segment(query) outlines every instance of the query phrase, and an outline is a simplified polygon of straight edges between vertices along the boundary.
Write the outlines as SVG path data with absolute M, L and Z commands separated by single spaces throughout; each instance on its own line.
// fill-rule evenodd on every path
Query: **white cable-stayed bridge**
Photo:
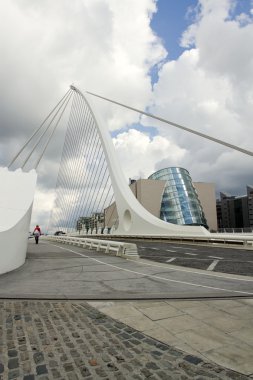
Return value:
M 168 124 L 175 127 L 248 155 L 253 156 L 253 152 L 177 124 L 146 112 L 90 92 L 83 93 L 72 84 L 70 88 L 13 158 L 7 168 L 2 168 L 0 174 L 5 185 L 1 191 L 0 246 L 6 247 L 11 253 L 9 262 L 3 266 L 6 272 L 16 261 L 15 267 L 19 266 L 25 258 L 27 241 L 27 232 L 29 228 L 36 178 L 36 171 L 65 113 L 70 107 L 69 118 L 56 187 L 56 203 L 51 213 L 50 224 L 50 230 L 62 230 L 72 232 L 76 229 L 78 220 L 82 220 L 83 229 L 82 233 L 88 234 L 95 233 L 99 234 L 108 232 L 106 227 L 103 231 L 94 224 L 94 228 L 89 224 L 91 219 L 98 220 L 101 216 L 105 208 L 115 202 L 118 218 L 113 225 L 113 234 L 123 236 L 157 236 L 189 238 L 190 237 L 212 239 L 211 234 L 202 226 L 192 226 L 178 225 L 166 222 L 149 213 L 137 200 L 129 188 L 118 162 L 108 129 L 98 114 L 94 115 L 91 97 L 97 97 Z M 7 207 L 10 201 L 15 195 L 15 186 L 20 186 L 24 189 L 11 207 Z M 17 240 L 10 239 L 17 229 Z M 17 247 L 19 247 L 19 258 L 17 263 Z M 20 256 L 20 246 L 23 252 Z

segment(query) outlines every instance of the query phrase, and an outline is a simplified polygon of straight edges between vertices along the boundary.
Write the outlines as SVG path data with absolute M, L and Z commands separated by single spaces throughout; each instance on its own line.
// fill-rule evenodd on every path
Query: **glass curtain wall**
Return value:
M 185 168 L 171 167 L 162 169 L 152 174 L 148 179 L 163 180 L 167 181 L 162 198 L 160 213 L 160 218 L 167 222 L 183 225 L 201 225 L 207 227 L 207 222 L 196 191 L 192 183 L 192 181 L 188 171 Z

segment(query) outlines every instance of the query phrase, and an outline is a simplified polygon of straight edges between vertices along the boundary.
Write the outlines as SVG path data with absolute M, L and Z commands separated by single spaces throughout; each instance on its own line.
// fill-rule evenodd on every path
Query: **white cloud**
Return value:
M 201 0 L 196 21 L 183 33 L 182 44 L 187 48 L 177 60 L 166 62 L 160 70 L 158 83 L 154 86 L 154 94 L 151 112 L 175 122 L 253 151 L 252 131 L 253 109 L 253 50 L 251 41 L 253 40 L 253 27 L 252 20 L 242 26 L 240 20 L 231 18 L 231 12 L 235 4 L 234 1 Z M 188 133 L 177 130 L 173 127 L 156 123 L 150 120 L 145 119 L 145 125 L 156 125 L 161 135 L 174 141 L 180 147 L 187 151 L 180 161 L 180 165 L 188 169 L 194 180 L 216 182 L 217 190 L 232 191 L 243 194 L 246 190 L 246 184 L 253 182 L 251 166 L 253 157 L 248 157 Z
M 127 102 L 144 107 L 151 94 L 151 83 L 148 73 L 152 65 L 159 62 L 165 57 L 166 53 L 159 40 L 152 31 L 149 24 L 151 16 L 156 8 L 153 0 L 146 0 L 121 2 L 109 0 L 75 0 L 70 2 L 65 0 L 36 2 L 29 0 L 19 1 L 0 2 L 0 8 L 2 19 L 0 26 L 1 60 L 1 88 L 5 95 L 2 104 L 9 117 L 14 107 L 21 120 L 39 122 L 69 85 L 74 82 L 83 90 L 89 90 L 113 96 Z M 108 110 L 108 105 L 101 103 L 103 114 L 107 119 L 111 128 L 119 128 L 123 123 L 139 120 L 133 113 Z M 22 126 L 22 133 L 27 126 Z M 11 125 L 12 131 L 17 126 Z
M 37 189 L 34 200 L 33 206 L 33 210 L 31 224 L 31 228 L 38 224 L 42 227 L 42 231 L 44 234 L 47 230 L 50 216 L 50 211 L 52 208 L 54 204 L 55 198 L 55 194 L 54 189 L 44 191 L 39 188 L 37 188 Z
M 156 136 L 152 139 L 146 134 L 131 128 L 128 132 L 121 133 L 114 140 L 114 145 L 118 156 L 121 161 L 126 179 L 133 178 L 146 178 L 161 167 L 159 167 L 160 162 L 167 161 L 167 166 L 174 166 L 180 161 L 184 155 L 184 150 L 178 147 L 167 139 L 161 136 Z
M 241 21 L 243 15 L 238 15 L 235 20 L 230 18 L 230 12 L 234 6 L 234 1 L 230 0 L 222 0 L 218 1 L 214 0 L 200 0 L 201 5 L 199 19 L 184 32 L 182 38 L 182 45 L 186 47 L 193 47 L 198 49 L 199 53 L 199 66 L 207 71 L 216 75 L 224 76 L 238 86 L 245 83 L 248 83 L 248 79 L 252 77 L 253 72 L 252 59 L 253 52 L 251 46 L 253 27 L 253 17 L 247 14 L 247 23 L 244 15 L 244 24 L 242 28 Z

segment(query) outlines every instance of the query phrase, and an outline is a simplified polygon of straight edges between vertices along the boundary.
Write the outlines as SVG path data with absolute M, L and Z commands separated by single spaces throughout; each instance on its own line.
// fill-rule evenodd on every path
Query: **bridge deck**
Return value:
M 224 297 L 253 296 L 253 278 L 198 270 L 187 268 L 181 268 L 162 263 L 158 263 L 146 260 L 132 261 L 76 247 L 50 243 L 41 239 L 39 245 L 35 245 L 31 240 L 29 244 L 28 257 L 25 264 L 21 268 L 0 277 L 0 297 L 5 298 L 76 299 L 98 299 L 102 300 L 115 299 L 154 299 Z

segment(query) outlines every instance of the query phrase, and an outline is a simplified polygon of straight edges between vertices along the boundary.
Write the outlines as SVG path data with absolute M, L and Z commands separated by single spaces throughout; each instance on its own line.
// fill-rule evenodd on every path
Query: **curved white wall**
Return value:
M 36 171 L 32 169 L 29 173 L 25 173 L 20 169 L 12 172 L 5 168 L 0 168 L 0 274 L 8 272 L 21 266 L 25 261 L 27 249 L 28 237 L 31 215 L 33 201 L 37 177 Z

